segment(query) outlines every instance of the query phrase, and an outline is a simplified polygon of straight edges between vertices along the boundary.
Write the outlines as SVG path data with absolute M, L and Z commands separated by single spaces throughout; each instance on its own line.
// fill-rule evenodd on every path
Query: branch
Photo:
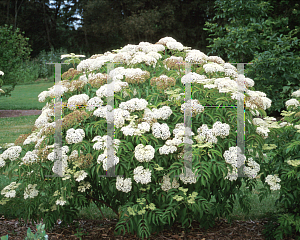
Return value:
M 108 204 L 107 203 L 103 201 L 92 197 L 88 195 L 86 197 L 89 199 L 100 202 L 104 204 L 108 207 L 113 210 L 118 217 L 119 219 L 119 213 Z M 104 216 L 101 210 L 100 209 L 99 207 L 99 209 L 102 214 L 104 219 Z

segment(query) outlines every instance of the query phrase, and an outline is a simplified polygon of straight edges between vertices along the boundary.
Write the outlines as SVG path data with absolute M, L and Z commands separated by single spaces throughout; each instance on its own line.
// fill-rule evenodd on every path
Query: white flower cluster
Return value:
M 224 72 L 226 76 L 230 76 L 234 78 L 237 78 L 239 74 L 238 73 L 236 67 L 235 67 L 229 63 L 226 63 L 222 64 L 222 65 L 224 69 Z
M 195 137 L 195 138 L 199 144 L 206 143 L 215 143 L 215 145 L 218 141 L 216 137 L 215 136 L 217 129 L 221 127 L 219 123 L 215 125 L 214 124 L 214 129 L 208 129 L 208 126 L 205 124 L 204 124 L 199 128 L 197 130 L 198 135 L 196 136 Z M 222 129 L 227 129 L 227 126 L 222 124 Z M 224 135 L 228 134 L 227 133 L 227 130 L 223 130 Z
M 231 69 L 225 69 L 224 72 L 225 72 L 225 76 L 230 76 L 228 77 L 232 76 L 234 78 L 238 76 L 236 75 L 238 75 L 236 71 Z
M 105 135 L 101 138 L 100 136 L 96 136 L 93 140 L 94 141 L 99 141 L 92 147 L 95 149 L 101 149 L 105 148 L 104 151 L 104 153 L 98 156 L 97 162 L 99 165 L 102 161 L 103 163 L 103 169 L 107 171 L 111 166 L 108 167 L 107 164 L 107 143 L 107 135 Z M 113 164 L 115 165 L 119 163 L 119 159 L 115 154 L 117 153 L 118 147 L 120 143 L 120 140 L 116 139 L 112 140 L 108 135 L 109 139 L 109 142 L 113 143 L 117 143 L 113 146 L 115 147 L 114 154 L 114 162 Z M 109 164 L 111 164 L 110 162 Z
M 186 50 L 187 54 L 186 55 L 185 61 L 189 63 L 200 63 L 205 62 L 206 64 L 208 56 L 206 55 L 202 52 L 198 50 Z
M 145 146 L 142 144 L 138 144 L 135 148 L 135 158 L 140 162 L 149 162 L 154 158 L 155 150 L 151 145 L 147 145 Z
M 24 199 L 27 199 L 29 196 L 29 198 L 33 198 L 38 195 L 38 190 L 37 190 L 34 188 L 38 185 L 37 184 L 31 185 L 33 184 L 29 184 L 26 188 L 24 192 Z
M 123 109 L 124 110 L 128 110 L 129 112 L 140 111 L 144 110 L 147 107 L 148 103 L 145 99 L 142 99 L 134 98 L 130 100 L 125 102 L 120 103 L 119 108 Z
M 281 180 L 278 176 L 274 175 L 269 175 L 265 178 L 265 182 L 266 182 L 270 185 L 270 189 L 275 191 L 276 190 L 280 190 L 281 186 L 280 188 L 280 184 L 277 183 L 282 181 Z
M 71 110 L 75 110 L 77 105 L 86 105 L 88 100 L 89 100 L 89 96 L 86 94 L 78 94 L 80 95 L 75 95 L 69 98 L 68 101 L 67 107 Z
M 152 126 L 152 132 L 154 137 L 156 138 L 160 138 L 164 140 L 168 139 L 169 138 L 171 134 L 169 128 L 169 126 L 165 123 L 160 124 L 156 122 Z
M 144 169 L 143 166 L 139 166 L 134 169 L 134 180 L 138 183 L 140 182 L 142 184 L 146 184 L 150 182 L 151 182 L 151 170 L 147 169 Z
M 136 127 L 135 121 L 134 119 L 139 117 L 135 115 L 127 119 L 131 121 L 129 125 L 121 128 L 121 130 L 125 136 L 131 135 L 130 136 L 136 135 L 141 136 L 146 132 L 150 131 L 150 124 L 147 122 L 142 122 Z
M 88 182 L 84 182 L 84 181 L 80 183 L 78 187 L 78 191 L 80 192 L 84 192 L 91 187 L 91 184 Z
M 104 137 L 99 136 L 95 136 L 92 141 L 93 142 L 98 141 L 93 145 L 93 149 L 96 150 L 102 150 L 107 148 L 107 138 L 108 136 L 109 140 L 111 139 L 110 136 L 106 135 L 102 136 Z M 119 139 L 113 139 L 112 141 L 113 143 L 111 144 L 115 144 L 114 146 L 117 151 L 118 149 L 118 148 L 121 142 Z
M 190 104 L 192 113 L 197 114 L 198 114 L 204 111 L 204 107 L 201 105 L 197 99 L 190 99 L 192 100 L 188 100 L 192 102 Z M 187 103 L 183 103 L 181 106 L 181 112 L 184 112 L 186 108 L 187 104 L 188 105 Z
M 173 135 L 175 136 L 171 141 L 170 139 L 166 141 L 164 145 L 160 148 L 159 147 L 159 151 L 161 155 L 164 154 L 175 153 L 173 152 L 177 151 L 177 146 L 183 142 L 185 138 L 185 130 L 184 123 L 177 123 L 173 131 Z M 191 130 L 191 136 L 195 135 Z M 192 141 L 191 144 L 193 143 Z
M 224 178 L 227 179 L 229 178 L 230 181 L 236 180 L 238 176 L 237 171 L 237 169 L 241 167 L 244 163 L 246 159 L 246 157 L 245 156 L 241 154 L 241 149 L 237 146 L 235 147 L 230 147 L 229 150 L 226 150 L 223 155 L 225 159 L 226 163 L 231 164 L 233 168 L 233 172 L 230 173 L 229 171 L 230 171 L 229 167 L 227 167 L 228 171 L 228 175 Z
M 125 118 L 127 121 L 130 116 L 130 114 L 127 110 L 119 109 L 121 108 L 115 109 L 111 109 L 113 108 L 109 105 L 105 105 L 107 106 L 102 106 L 98 108 L 98 109 L 94 111 L 93 115 L 99 117 L 104 118 L 108 121 L 106 122 L 112 122 L 112 120 L 115 120 L 113 121 L 116 128 L 120 128 L 124 125 L 125 121 Z M 113 110 L 113 118 L 114 119 L 109 118 L 108 120 L 108 112 L 112 112 Z
M 60 199 L 56 200 L 56 205 L 61 205 L 62 206 L 66 204 L 66 201 L 62 198 L 64 197 L 60 197 Z
M 131 178 L 127 178 L 125 179 L 122 177 L 117 176 L 116 187 L 117 190 L 120 191 L 127 193 L 131 191 L 132 187 L 132 180 Z
M 22 150 L 23 149 L 19 146 L 13 146 L 9 148 L 4 151 L 0 156 L 3 160 L 10 159 L 12 161 L 14 161 L 18 159 Z
M 299 105 L 300 107 L 300 104 L 298 100 L 296 99 L 291 99 L 287 101 L 286 100 L 285 104 L 287 108 L 290 106 L 294 106 L 292 107 L 296 109 Z
M 33 132 L 32 134 L 27 137 L 23 143 L 23 145 L 26 145 L 37 142 L 38 138 L 38 132 Z
M 224 69 L 230 69 L 235 71 L 236 72 L 237 72 L 237 68 L 231 64 L 229 63 L 224 63 L 223 66 Z
M 35 126 L 38 128 L 41 128 L 48 124 L 51 116 L 54 116 L 55 112 L 54 114 L 54 109 L 52 109 L 50 105 L 47 102 L 47 104 L 42 110 L 42 114 L 37 118 L 35 122 Z
M 103 103 L 103 101 L 98 97 L 94 97 L 90 99 L 87 103 L 87 109 L 88 111 L 92 111 L 95 110 L 95 107 L 101 107 Z
M 263 127 L 257 127 L 256 132 L 257 133 L 263 137 L 264 139 L 268 138 L 268 132 L 269 132 L 271 131 L 267 128 Z
M 223 125 L 220 121 L 216 121 L 213 125 L 213 129 L 212 130 L 214 135 L 217 136 L 221 136 L 219 137 L 224 138 L 229 135 L 230 126 L 229 125 L 225 123 Z
M 167 42 L 166 44 L 167 48 L 170 48 L 168 49 L 174 50 L 183 51 L 184 47 L 181 43 L 176 41 L 177 42 Z
M 238 74 L 237 78 L 236 79 L 237 83 L 239 80 L 239 82 L 244 83 L 247 88 L 249 87 L 253 87 L 254 85 L 254 81 L 252 79 L 248 78 L 241 74 Z
M 175 125 L 175 129 L 173 131 L 173 135 L 176 137 L 172 140 L 175 142 L 172 142 L 177 144 L 175 145 L 178 145 L 184 141 L 185 135 L 185 130 L 184 123 L 178 123 Z M 191 130 L 191 136 L 195 135 Z M 166 143 L 167 144 L 168 140 Z
M 141 51 L 146 53 L 162 51 L 166 49 L 165 48 L 162 44 L 155 43 L 157 44 L 152 44 L 148 42 L 140 42 L 139 45 L 136 46 L 135 51 Z M 177 41 L 174 39 L 173 39 L 173 40 Z
M 33 163 L 38 161 L 38 154 L 37 156 L 38 150 L 32 150 L 34 151 L 30 151 L 26 152 L 25 156 L 22 159 L 22 163 L 21 161 L 20 165 L 26 164 Z
M 196 183 L 197 181 L 194 173 L 193 172 L 190 168 L 186 168 L 186 172 L 184 175 L 183 170 L 182 168 L 182 174 L 180 174 L 180 180 L 185 184 L 190 183 L 188 184 Z
M 171 62 L 174 62 L 174 59 L 176 63 L 183 63 L 183 58 L 181 57 L 172 56 L 164 60 L 165 63 L 173 61 Z M 171 69 L 166 65 L 163 66 L 169 71 Z M 185 71 L 181 69 L 180 69 L 180 71 Z
M 191 73 L 186 74 L 181 78 L 181 82 L 182 84 L 189 83 L 206 83 L 207 81 L 207 77 L 205 75 L 201 75 L 194 72 L 189 72 Z
M 1 195 L 3 195 L 7 198 L 13 198 L 16 196 L 16 192 L 15 189 L 18 188 L 19 184 L 20 185 L 22 184 L 20 183 L 13 182 L 7 186 L 1 191 Z
M 119 92 L 124 88 L 128 87 L 129 86 L 127 82 L 123 82 L 119 80 L 114 80 L 116 81 L 112 81 L 110 84 L 106 84 L 102 86 L 96 91 L 96 95 L 100 98 L 105 97 L 103 96 L 108 97 L 107 92 L 109 92 L 109 95 L 112 95 L 114 93 L 110 93 L 113 91 L 109 91 L 106 89 L 112 90 L 113 88 L 114 92 Z
M 245 89 L 247 94 L 250 95 L 250 99 L 248 100 L 246 100 L 246 107 L 248 107 L 252 109 L 259 107 L 263 108 L 265 110 L 271 106 L 272 100 L 271 100 L 268 98 L 267 98 L 265 93 L 258 91 L 252 91 L 248 89 Z
M 61 148 L 62 158 L 61 160 L 56 160 L 54 163 L 52 169 L 53 172 L 55 173 L 64 175 L 67 170 L 68 164 L 68 158 L 67 153 L 69 152 L 69 148 L 68 146 L 64 146 Z M 55 151 L 54 151 L 47 155 L 48 160 L 52 161 L 52 163 L 55 159 Z M 70 158 L 72 158 L 76 151 L 78 157 L 78 152 L 75 150 L 71 153 Z M 56 159 L 59 157 L 57 155 Z M 62 170 L 62 174 L 61 172 Z
M 81 57 L 85 57 L 85 55 L 76 55 L 73 53 L 69 54 L 67 54 L 61 55 L 61 59 L 66 58 L 72 58 L 72 59 Z
M 77 143 L 82 142 L 84 137 L 85 137 L 85 133 L 83 129 L 76 129 L 76 130 L 73 128 L 69 128 L 71 129 L 67 130 L 66 135 L 66 140 L 68 144 Z
M 292 96 L 296 97 L 300 97 L 300 89 L 292 93 Z
M 63 155 L 61 160 L 57 160 L 55 161 L 53 166 L 52 169 L 53 173 L 55 173 L 59 175 L 61 174 L 64 175 L 67 170 L 68 163 L 67 161 L 68 157 L 67 155 Z
M 62 158 L 65 159 L 66 159 L 69 157 L 66 155 L 69 151 L 69 147 L 67 146 L 63 146 L 61 149 L 62 154 Z M 55 151 L 51 152 L 49 155 L 48 153 L 47 159 L 53 162 L 55 159 Z
M 177 188 L 181 185 L 177 182 L 177 180 L 175 177 L 172 182 L 172 187 L 171 184 L 170 177 L 168 175 L 164 175 L 166 176 L 163 176 L 163 182 L 161 186 L 161 188 L 162 190 L 167 192 L 172 188 Z
M 254 161 L 253 162 L 253 158 L 252 157 L 247 160 L 248 161 L 247 165 L 250 167 L 246 167 L 245 165 L 244 170 L 245 174 L 250 178 L 256 178 L 257 174 L 260 170 L 260 165 Z
M 6 163 L 2 157 L 0 153 L 0 168 L 5 166 Z
M 161 38 L 157 43 L 164 45 L 165 45 L 169 42 L 176 42 L 178 41 L 171 37 L 163 37 L 165 38 Z
M 41 144 L 46 137 L 45 135 L 43 136 L 42 137 L 37 139 L 37 142 L 35 146 L 35 149 L 38 149 Z M 39 133 L 38 134 L 39 136 Z
M 214 81 L 214 86 L 215 84 L 218 88 L 220 93 L 233 92 L 239 91 L 238 90 L 238 86 L 236 81 L 232 80 L 228 77 L 224 77 L 226 78 L 219 78 Z
M 255 125 L 260 127 L 257 127 L 256 132 L 262 136 L 265 140 L 268 136 L 268 132 L 270 132 L 269 128 L 279 128 L 285 126 L 285 124 L 283 123 L 278 124 L 276 121 L 276 118 L 273 118 L 267 117 L 263 119 L 259 118 L 253 118 L 252 122 L 253 122 L 254 126 Z
M 75 172 L 74 175 L 75 180 L 79 182 L 83 180 L 88 174 L 83 170 L 82 170 Z
M 217 56 L 208 56 L 207 61 L 213 62 L 219 64 L 225 64 L 225 62 L 221 57 Z
M 218 64 L 213 62 L 214 63 L 208 63 L 203 65 L 203 67 L 206 73 L 222 72 L 226 71 L 225 70 L 222 66 Z
M 177 145 L 175 144 L 180 145 L 176 143 L 180 142 L 180 143 L 182 142 L 178 139 L 176 140 L 179 142 L 175 142 L 175 140 L 167 140 L 165 144 L 164 146 L 163 144 L 163 146 L 159 148 L 159 151 L 160 155 L 164 154 L 168 155 L 170 153 L 175 153 L 173 152 L 177 151 L 177 147 L 174 145 Z
M 130 64 L 136 64 L 140 63 L 145 62 L 145 64 L 149 66 L 152 65 L 155 69 L 155 67 L 157 63 L 157 59 L 152 55 L 154 54 L 146 54 L 143 52 L 137 52 L 132 59 L 131 58 Z
M 172 113 L 172 111 L 170 107 L 168 106 L 164 106 L 159 109 L 153 108 L 152 110 L 148 108 L 145 108 L 143 119 L 144 120 L 148 122 L 149 122 L 154 119 L 158 119 L 167 120 L 170 116 Z
M 68 91 L 68 88 L 64 86 L 60 85 L 59 86 L 55 85 L 53 87 L 49 88 L 48 87 L 49 91 L 45 91 L 41 92 L 38 96 L 38 100 L 39 102 L 43 102 L 45 101 L 47 97 L 50 97 L 54 98 L 56 96 L 62 96 L 64 93 Z

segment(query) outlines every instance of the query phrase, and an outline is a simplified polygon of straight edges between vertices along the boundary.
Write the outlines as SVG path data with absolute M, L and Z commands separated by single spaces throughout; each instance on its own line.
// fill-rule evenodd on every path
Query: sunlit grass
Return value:
M 37 115 L 32 115 L 30 116 L 23 116 L 11 118 L 0 118 L 0 137 L 1 135 L 0 142 L 0 146 L 2 146 L 6 143 L 14 143 L 17 138 L 22 134 L 26 134 L 31 133 L 31 129 L 32 129 L 34 125 L 36 120 L 39 116 Z
M 22 85 L 16 85 L 14 90 L 11 92 L 11 96 L 5 97 L 0 97 L 0 110 L 28 110 L 32 109 L 37 110 L 41 110 L 45 105 L 45 103 L 41 102 L 38 101 L 38 95 L 43 91 L 48 91 L 48 88 L 54 86 L 54 82 L 43 82 L 39 83 Z M 9 87 L 9 85 L 5 86 L 3 87 Z

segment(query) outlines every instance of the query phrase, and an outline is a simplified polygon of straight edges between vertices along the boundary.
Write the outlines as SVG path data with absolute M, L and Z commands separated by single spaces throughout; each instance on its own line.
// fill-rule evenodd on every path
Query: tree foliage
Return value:
M 14 73 L 18 67 L 19 64 L 24 60 L 28 59 L 31 51 L 30 47 L 28 44 L 28 39 L 23 36 L 18 28 L 14 31 L 12 26 L 5 25 L 4 27 L 0 27 L 0 69 L 5 73 L 2 77 L 3 85 L 13 84 L 12 88 L 3 88 L 5 93 L 1 93 L 0 97 L 4 95 L 6 96 L 10 96 L 10 93 L 14 88 L 17 83 L 18 79 L 15 78 Z

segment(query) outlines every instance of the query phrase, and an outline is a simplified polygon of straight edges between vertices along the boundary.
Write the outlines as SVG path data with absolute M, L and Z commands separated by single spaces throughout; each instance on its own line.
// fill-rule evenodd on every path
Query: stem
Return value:
M 104 204 L 108 207 L 111 208 L 118 217 L 119 219 L 119 213 L 108 204 L 107 203 L 103 201 L 92 197 L 88 195 L 86 196 L 88 199 L 92 199 L 92 200 L 100 202 Z M 99 207 L 98 208 L 103 216 L 104 219 L 104 216 L 102 212 Z

